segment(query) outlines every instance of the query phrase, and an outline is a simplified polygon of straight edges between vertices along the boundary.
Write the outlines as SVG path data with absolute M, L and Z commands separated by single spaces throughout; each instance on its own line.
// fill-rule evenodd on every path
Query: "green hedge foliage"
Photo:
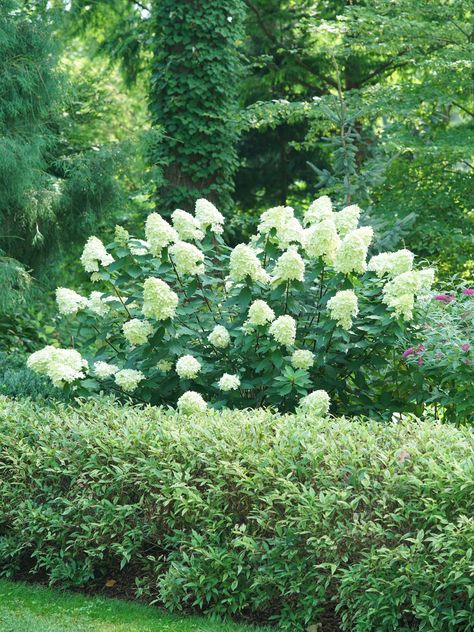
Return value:
M 158 408 L 121 407 L 109 400 L 88 401 L 73 408 L 61 403 L 49 409 L 27 401 L 14 402 L 5 398 L 0 400 L 0 571 L 8 577 L 26 569 L 45 574 L 51 582 L 70 586 L 101 585 L 110 576 L 150 600 L 156 599 L 171 609 L 194 609 L 276 623 L 280 630 L 298 632 L 320 622 L 337 622 L 344 631 L 371 632 L 418 630 L 467 632 L 474 627 L 473 561 L 474 439 L 471 430 L 413 420 L 383 425 L 371 421 L 275 415 L 266 411 L 212 411 L 189 417 Z

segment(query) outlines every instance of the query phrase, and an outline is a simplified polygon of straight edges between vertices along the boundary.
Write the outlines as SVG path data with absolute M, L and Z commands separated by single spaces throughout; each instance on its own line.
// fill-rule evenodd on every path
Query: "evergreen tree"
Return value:
M 1 0 L 0 9 L 0 245 L 7 255 L 13 255 L 23 261 L 32 262 L 32 246 L 40 244 L 42 232 L 51 221 L 56 197 L 52 179 L 45 171 L 46 157 L 54 138 L 49 125 L 52 108 L 58 95 L 58 80 L 54 69 L 55 59 L 47 22 L 40 16 L 31 14 L 23 9 L 17 0 Z

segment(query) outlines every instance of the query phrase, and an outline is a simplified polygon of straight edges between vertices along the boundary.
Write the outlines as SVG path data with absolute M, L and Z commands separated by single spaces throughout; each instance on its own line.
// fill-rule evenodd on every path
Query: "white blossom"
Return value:
M 294 344 L 296 336 L 296 321 L 290 315 L 284 315 L 277 318 L 271 325 L 269 329 L 269 332 L 275 340 L 278 343 L 285 346 L 291 346 Z
M 156 256 L 160 255 L 163 248 L 176 241 L 179 239 L 177 231 L 164 219 L 157 213 L 151 213 L 147 218 L 145 228 L 145 235 L 151 253 Z
M 238 244 L 232 251 L 230 257 L 230 265 L 229 276 L 233 281 L 238 282 L 244 281 L 248 277 L 253 281 L 257 281 L 263 283 L 268 283 L 270 277 L 263 268 L 261 263 L 255 251 L 249 246 L 245 244 Z
M 153 332 L 153 328 L 150 322 L 146 320 L 142 320 L 134 318 L 124 323 L 122 330 L 125 337 L 131 346 L 137 346 L 145 344 Z
M 240 385 L 240 380 L 238 376 L 232 374 L 224 373 L 219 380 L 218 384 L 220 391 L 226 392 L 232 390 L 237 390 Z
M 86 272 L 91 273 L 99 271 L 99 264 L 105 267 L 114 262 L 114 258 L 107 251 L 101 240 L 94 236 L 91 236 L 87 241 L 84 247 L 81 257 L 81 262 Z
M 177 208 L 172 214 L 173 227 L 177 232 L 180 239 L 184 241 L 191 240 L 201 241 L 204 237 L 204 233 L 201 229 L 201 224 L 196 218 L 186 211 Z
M 329 300 L 327 305 L 330 312 L 330 318 L 337 321 L 337 322 L 343 329 L 350 330 L 352 326 L 352 318 L 356 317 L 358 313 L 358 300 L 356 294 L 351 290 L 340 290 Z
M 199 373 L 201 369 L 201 363 L 197 359 L 190 355 L 186 355 L 179 358 L 176 364 L 176 372 L 180 378 L 185 379 L 192 379 L 196 378 Z
M 340 245 L 340 239 L 338 235 L 334 221 L 330 219 L 326 219 L 312 225 L 305 231 L 304 247 L 308 257 L 311 259 L 315 259 L 322 257 L 325 263 L 333 266 L 337 251 Z
M 200 394 L 194 391 L 187 391 L 178 399 L 177 403 L 177 407 L 180 413 L 186 415 L 190 415 L 206 411 L 208 405 Z
M 305 413 L 308 413 L 317 417 L 324 417 L 328 414 L 330 405 L 330 399 L 328 393 L 323 390 L 316 390 L 301 399 L 299 403 L 299 410 Z
M 299 369 L 304 369 L 306 370 L 312 367 L 314 363 L 314 354 L 308 350 L 301 349 L 294 351 L 291 357 L 291 363 L 294 368 Z
M 318 223 L 324 220 L 333 219 L 334 214 L 332 208 L 332 202 L 328 196 L 322 196 L 313 201 L 304 216 L 304 222 L 308 225 Z
M 216 234 L 222 234 L 224 222 L 225 221 L 224 217 L 212 203 L 205 199 L 201 198 L 196 201 L 195 210 L 195 216 L 199 223 L 202 230 L 205 231 L 209 226 L 211 231 Z
M 142 311 L 146 318 L 153 318 L 159 321 L 174 317 L 179 300 L 177 294 L 170 288 L 168 284 L 160 279 L 153 277 L 149 277 L 144 284 L 144 302 Z
M 146 379 L 144 374 L 141 371 L 132 369 L 123 369 L 115 373 L 115 381 L 117 385 L 125 391 L 130 392 L 134 391 L 138 386 L 140 382 Z
M 71 289 L 65 288 L 56 288 L 56 300 L 59 312 L 64 315 L 71 315 L 76 314 L 79 310 L 84 309 L 88 306 L 88 300 Z
M 193 244 L 182 241 L 177 241 L 174 245 L 170 247 L 170 254 L 173 258 L 177 273 L 182 276 L 203 274 L 205 269 L 204 266 L 204 254 Z
M 208 338 L 209 341 L 214 347 L 223 349 L 229 346 L 231 339 L 228 331 L 225 327 L 221 325 L 217 325 L 209 335 Z
M 250 306 L 248 314 L 248 318 L 246 322 L 251 325 L 260 326 L 265 325 L 271 322 L 275 319 L 275 314 L 272 308 L 263 300 L 257 299 Z
M 102 361 L 98 361 L 93 364 L 94 373 L 99 380 L 104 380 L 116 374 L 119 369 L 116 365 L 112 364 Z
M 87 361 L 74 349 L 63 349 L 50 346 L 45 347 L 45 348 L 30 355 L 27 361 L 27 366 L 37 373 L 47 375 L 52 381 L 55 386 L 61 387 L 66 383 L 71 383 L 77 380 L 85 377 L 84 369 L 88 367 Z
M 339 212 L 334 214 L 334 219 L 336 227 L 340 237 L 343 238 L 349 233 L 357 229 L 361 211 L 358 205 L 351 205 L 346 207 Z
M 295 247 L 291 247 L 279 257 L 276 263 L 273 273 L 273 281 L 279 283 L 289 281 L 304 281 L 305 263 Z

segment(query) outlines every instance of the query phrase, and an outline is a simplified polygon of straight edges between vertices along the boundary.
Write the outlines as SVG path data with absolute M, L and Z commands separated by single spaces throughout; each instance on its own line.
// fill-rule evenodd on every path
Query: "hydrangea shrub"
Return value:
M 131 236 L 122 226 L 116 228 L 114 241 L 106 246 L 96 237 L 89 238 L 80 261 L 94 283 L 94 290 L 88 298 L 64 287 L 57 290 L 58 309 L 68 320 L 80 352 L 47 348 L 32 355 L 27 362 L 31 368 L 70 388 L 122 392 L 144 402 L 178 405 L 183 412 L 201 411 L 208 405 L 238 407 L 272 406 L 287 411 L 299 406 L 326 415 L 331 401 L 332 412 L 365 412 L 387 408 L 387 401 L 373 394 L 373 385 L 383 377 L 388 355 L 403 335 L 406 322 L 412 320 L 415 307 L 429 295 L 435 272 L 431 269 L 414 269 L 414 255 L 407 250 L 368 256 L 374 232 L 370 226 L 359 226 L 360 210 L 355 204 L 337 211 L 327 196 L 316 199 L 300 220 L 291 207 L 274 207 L 263 213 L 255 237 L 231 249 L 222 238 L 224 218 L 215 206 L 205 199 L 197 200 L 194 215 L 180 209 L 174 212 L 170 223 L 154 212 L 146 219 L 144 239 Z

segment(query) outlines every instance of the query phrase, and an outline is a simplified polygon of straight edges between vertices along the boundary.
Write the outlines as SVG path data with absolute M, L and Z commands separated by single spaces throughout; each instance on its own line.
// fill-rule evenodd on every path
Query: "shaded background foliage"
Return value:
M 357 198 L 378 230 L 378 242 L 385 248 L 405 244 L 419 255 L 436 260 L 440 276 L 447 278 L 454 273 L 469 277 L 474 256 L 470 195 L 473 190 L 473 45 L 472 8 L 467 0 L 452 2 L 366 0 L 363 4 L 336 0 L 249 0 L 204 4 L 117 0 L 6 0 L 1 7 L 0 43 L 4 72 L 0 75 L 2 143 L 0 149 L 0 247 L 7 258 L 15 257 L 50 289 L 71 279 L 69 260 L 76 257 L 87 233 L 110 230 L 116 220 L 133 230 L 152 208 L 167 213 L 178 205 L 189 210 L 194 198 L 204 194 L 218 201 L 228 217 L 227 236 L 234 244 L 248 237 L 262 208 L 278 204 L 304 205 L 317 194 L 327 193 L 340 202 Z

